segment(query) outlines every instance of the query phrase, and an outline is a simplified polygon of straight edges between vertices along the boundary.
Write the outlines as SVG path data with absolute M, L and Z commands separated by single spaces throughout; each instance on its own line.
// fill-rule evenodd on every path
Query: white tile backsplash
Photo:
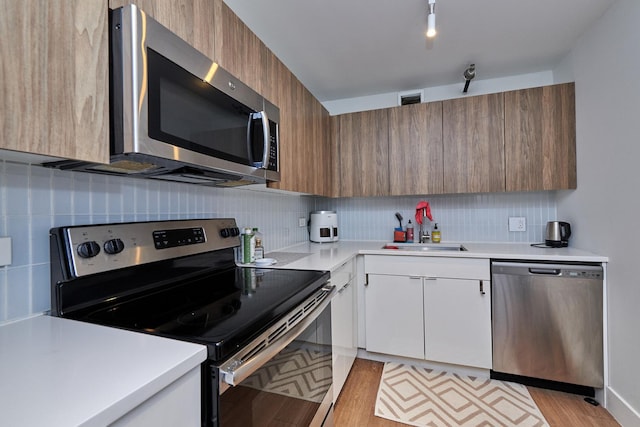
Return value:
M 336 210 L 339 215 L 340 238 L 347 240 L 390 240 L 398 223 L 394 215 L 397 210 L 404 216 L 403 226 L 410 218 L 414 223 L 415 205 L 420 199 L 429 201 L 434 217 L 442 231 L 443 241 L 541 242 L 546 221 L 556 219 L 556 192 L 404 197 L 329 199 L 274 192 L 256 191 L 247 187 L 232 189 L 201 187 L 176 183 L 62 171 L 0 161 L 0 236 L 13 236 L 13 262 L 11 266 L 0 267 L 0 322 L 28 316 L 48 310 L 50 305 L 49 261 L 48 232 L 51 227 L 97 223 L 176 219 L 228 217 L 236 218 L 240 227 L 259 227 L 264 236 L 266 251 L 276 251 L 308 239 L 307 227 L 298 227 L 298 217 L 308 218 L 309 212 L 315 210 Z M 522 233 L 508 232 L 508 216 L 526 216 L 528 230 Z
M 313 210 L 314 199 L 310 197 L 244 189 L 213 188 L 158 181 L 63 171 L 8 162 L 0 160 L 0 236 L 12 236 L 13 265 L 0 268 L 0 322 L 25 317 L 48 310 L 50 306 L 49 251 L 48 233 L 50 227 L 99 223 L 176 219 L 228 217 L 236 218 L 240 227 L 259 227 L 263 234 L 267 251 L 277 250 L 309 239 L 306 229 L 297 227 L 297 218 Z
M 452 195 L 333 199 L 317 198 L 315 206 L 315 210 L 334 210 L 338 212 L 341 239 L 350 240 L 393 240 L 393 228 L 399 226 L 394 212 L 400 212 L 403 217 L 403 227 L 412 219 L 417 237 L 419 227 L 415 219 L 415 207 L 420 200 L 429 201 L 433 218 L 441 231 L 443 241 L 530 242 L 542 242 L 544 227 L 547 221 L 556 220 L 556 192 L 531 192 L 529 193 L 499 193 Z M 524 232 L 508 232 L 508 216 L 525 216 L 528 229 Z M 428 229 L 432 229 L 434 224 L 430 223 Z

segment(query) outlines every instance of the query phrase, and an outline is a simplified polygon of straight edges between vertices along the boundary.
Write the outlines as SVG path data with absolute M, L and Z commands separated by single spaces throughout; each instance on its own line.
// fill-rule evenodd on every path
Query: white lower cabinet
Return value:
M 365 256 L 365 270 L 367 278 L 365 289 L 366 351 L 487 369 L 492 367 L 491 338 L 491 316 L 490 267 L 488 259 L 477 259 L 405 256 Z
M 424 349 L 423 292 L 422 279 L 403 276 L 393 276 L 369 274 L 365 295 L 366 319 L 366 347 L 367 351 L 417 358 L 424 358 Z
M 197 427 L 201 425 L 201 368 L 198 366 L 138 406 L 110 425 L 110 427 L 126 427 L 147 426 L 162 427 L 185 426 Z
M 338 291 L 331 303 L 332 358 L 333 380 L 333 398 L 335 403 L 344 384 L 357 355 L 357 312 L 355 266 L 354 261 L 349 261 L 331 273 L 331 283 L 337 287 Z
M 491 334 L 491 304 L 490 285 L 488 281 L 461 279 L 437 278 L 432 280 L 424 279 L 424 320 L 425 342 L 425 356 L 426 360 L 490 369 L 492 365 Z

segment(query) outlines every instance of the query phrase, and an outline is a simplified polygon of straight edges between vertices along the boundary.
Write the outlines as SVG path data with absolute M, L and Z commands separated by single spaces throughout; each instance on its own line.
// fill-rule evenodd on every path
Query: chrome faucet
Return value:
M 422 243 L 427 243 L 430 239 L 430 235 L 428 230 L 422 228 L 426 217 L 426 209 L 422 208 L 422 220 L 420 224 L 419 233 L 419 242 Z
M 420 228 L 419 237 L 420 243 L 428 243 L 430 236 L 429 232 L 425 230 L 423 232 L 423 227 L 421 223 Z

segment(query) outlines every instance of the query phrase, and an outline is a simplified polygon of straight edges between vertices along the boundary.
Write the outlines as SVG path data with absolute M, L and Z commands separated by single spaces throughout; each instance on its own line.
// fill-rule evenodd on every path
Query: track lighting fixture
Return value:
M 427 30 L 426 35 L 429 38 L 434 38 L 437 33 L 436 28 L 435 5 L 435 0 L 428 0 Z
M 470 64 L 468 68 L 464 71 L 463 76 L 465 80 L 465 87 L 464 85 L 463 93 L 467 93 L 470 82 L 475 76 L 475 64 Z

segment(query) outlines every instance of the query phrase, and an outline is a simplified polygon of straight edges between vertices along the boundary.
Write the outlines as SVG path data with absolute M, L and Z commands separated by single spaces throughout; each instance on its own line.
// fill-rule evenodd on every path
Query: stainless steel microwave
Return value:
M 203 54 L 132 4 L 110 11 L 110 163 L 105 165 L 68 161 L 49 165 L 61 168 L 115 174 L 121 174 L 208 185 L 235 185 L 279 181 L 279 109 Z

